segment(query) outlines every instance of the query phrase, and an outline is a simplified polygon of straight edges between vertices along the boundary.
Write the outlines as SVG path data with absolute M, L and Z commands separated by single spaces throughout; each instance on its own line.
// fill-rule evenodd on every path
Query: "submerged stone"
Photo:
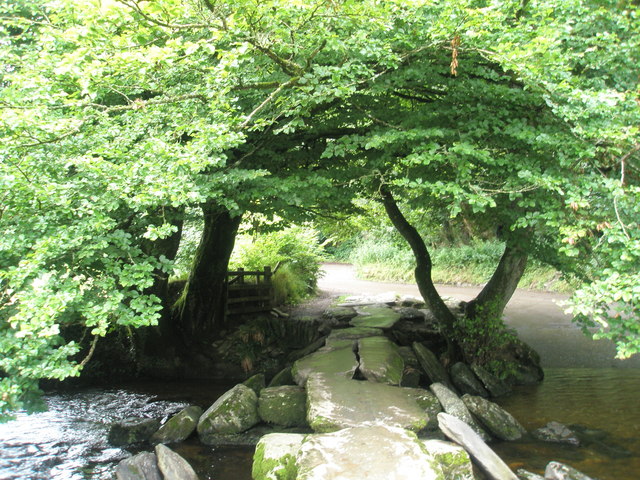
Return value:
M 491 480 L 518 480 L 517 476 L 513 473 L 510 469 L 470 426 L 458 418 L 446 413 L 441 413 L 437 415 L 440 428 L 446 436 L 463 447 L 471 456 L 487 475 Z
M 429 415 L 418 403 L 414 390 L 366 381 L 348 380 L 344 378 L 316 374 L 309 377 L 307 384 L 308 405 L 307 420 L 314 431 L 322 433 L 335 431 L 343 428 L 376 425 L 385 425 L 403 428 L 414 431 L 424 430 L 429 421 Z
M 494 403 L 480 397 L 468 395 L 464 395 L 462 399 L 465 404 L 472 414 L 476 416 L 487 430 L 493 435 L 501 440 L 512 441 L 520 439 L 526 431 L 522 426 L 511 414 Z
M 450 379 L 444 367 L 437 358 L 433 352 L 423 345 L 415 341 L 412 346 L 418 360 L 425 373 L 432 383 L 442 383 L 452 390 L 454 389 Z
M 198 476 L 188 462 L 178 454 L 164 445 L 160 444 L 155 447 L 155 450 L 159 469 L 163 476 L 164 480 L 198 480 Z
M 359 370 L 366 380 L 393 385 L 399 385 L 403 377 L 404 363 L 403 359 L 398 350 L 397 345 L 390 341 L 387 337 L 379 337 L 362 338 L 358 342 L 358 354 L 360 358 Z
M 258 413 L 260 417 L 264 422 L 288 427 L 299 426 L 303 427 L 307 425 L 306 416 L 306 392 L 302 387 L 294 386 L 280 386 L 262 389 L 258 402 Z
M 259 422 L 259 418 L 257 410 L 258 399 L 254 391 L 245 385 L 239 384 L 224 394 L 200 417 L 197 428 L 198 434 L 203 443 L 207 443 L 207 438 L 210 435 L 223 434 L 236 434 L 247 430 Z
M 202 408 L 198 406 L 191 406 L 184 409 L 172 417 L 156 432 L 151 436 L 150 441 L 152 444 L 165 443 L 171 443 L 180 442 L 186 439 L 195 431 L 199 419 L 203 412 Z
M 388 329 L 392 328 L 395 323 L 401 318 L 401 315 L 388 307 L 366 306 L 359 308 L 359 315 L 353 318 L 350 322 L 351 325 L 355 327 L 362 327 Z
M 439 464 L 443 472 L 445 480 L 475 480 L 471 460 L 467 452 L 460 446 L 454 443 L 440 440 L 424 440 L 423 444 L 430 455 L 432 455 Z
M 560 443 L 578 446 L 580 445 L 580 441 L 575 433 L 565 425 L 558 422 L 552 421 L 545 426 L 535 430 L 532 432 L 532 436 L 537 439 L 542 441 L 554 443 Z
M 545 469 L 545 480 L 596 480 L 568 465 L 557 462 L 550 462 Z
M 148 441 L 153 434 L 157 431 L 160 426 L 160 420 L 151 418 L 128 418 L 111 426 L 108 435 L 108 441 L 111 445 L 118 446 L 125 446 Z
M 302 445 L 297 462 L 298 468 L 297 480 L 363 480 L 414 480 L 418 479 L 433 480 L 445 480 L 439 463 L 425 451 L 415 435 L 403 429 L 385 426 L 370 426 L 344 429 L 333 433 L 309 436 Z
M 341 348 L 333 350 L 325 347 L 316 352 L 295 362 L 292 369 L 292 374 L 297 384 L 303 387 L 307 379 L 311 374 L 320 373 L 331 376 L 336 375 L 346 378 L 352 378 L 358 366 L 358 362 L 354 352 L 350 347 Z
M 452 391 L 442 384 L 438 383 L 435 383 L 430 386 L 430 390 L 433 392 L 440 402 L 445 412 L 459 419 L 463 422 L 471 427 L 483 440 L 487 441 L 491 438 L 475 420 L 462 400 Z
M 296 458 L 306 435 L 298 434 L 289 434 L 275 433 L 263 436 L 258 443 L 253 457 L 252 474 L 253 480 L 296 480 L 298 472 Z
M 481 397 L 488 397 L 489 394 L 480 381 L 469 367 L 465 364 L 461 362 L 458 362 L 452 365 L 449 373 L 452 381 L 455 386 L 460 392 Z
M 157 464 L 157 459 L 155 454 L 148 452 L 143 452 L 120 461 L 115 470 L 116 480 L 162 480 L 162 476 Z

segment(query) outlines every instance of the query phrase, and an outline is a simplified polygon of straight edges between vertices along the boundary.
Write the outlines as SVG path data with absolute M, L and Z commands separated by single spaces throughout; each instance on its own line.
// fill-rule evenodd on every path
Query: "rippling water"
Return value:
M 30 415 L 20 413 L 16 420 L 0 425 L 0 480 L 35 479 L 73 480 L 110 478 L 118 461 L 138 451 L 111 447 L 106 440 L 109 424 L 127 417 L 165 417 L 189 404 L 197 404 L 206 408 L 221 394 L 228 389 L 230 385 L 208 385 L 196 382 L 176 384 L 158 383 L 138 384 L 127 389 L 87 390 L 49 395 L 45 398 L 49 411 Z M 600 480 L 634 480 L 640 477 L 640 370 L 600 369 L 547 369 L 545 381 L 540 385 L 521 389 L 514 395 L 499 402 L 531 431 L 553 420 L 568 424 L 578 424 L 607 432 L 601 443 L 579 448 L 529 441 L 495 444 L 491 445 L 514 468 L 523 467 L 540 473 L 551 459 L 563 461 Z M 202 445 L 195 439 L 171 447 L 188 459 L 203 480 L 250 480 L 252 449 L 216 449 Z

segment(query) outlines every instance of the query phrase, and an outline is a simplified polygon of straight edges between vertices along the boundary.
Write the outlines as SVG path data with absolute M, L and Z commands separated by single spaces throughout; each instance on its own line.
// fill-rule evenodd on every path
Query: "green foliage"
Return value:
M 258 235 L 254 237 L 247 235 L 239 237 L 238 241 L 231 260 L 231 269 L 240 267 L 250 270 L 260 270 L 266 266 L 270 266 L 275 272 L 273 279 L 276 300 L 278 304 L 297 303 L 315 291 L 317 280 L 320 274 L 320 264 L 322 260 L 322 248 L 318 241 L 318 233 L 309 227 L 293 226 L 282 230 Z

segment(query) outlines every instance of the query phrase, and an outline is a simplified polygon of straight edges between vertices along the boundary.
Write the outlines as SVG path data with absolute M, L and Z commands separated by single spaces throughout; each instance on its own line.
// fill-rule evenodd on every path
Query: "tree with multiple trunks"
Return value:
M 417 259 L 416 277 L 422 293 L 449 335 L 455 320 L 430 283 L 428 250 L 401 212 L 404 205 L 436 205 L 454 216 L 465 210 L 494 224 L 506 242 L 505 254 L 489 284 L 467 310 L 473 316 L 490 304 L 500 312 L 516 285 L 528 255 L 537 254 L 585 277 L 588 286 L 576 294 L 573 308 L 582 318 L 605 322 L 612 301 L 622 312 L 602 333 L 619 341 L 622 353 L 635 353 L 640 342 L 635 316 L 639 302 L 637 201 L 638 111 L 637 97 L 638 27 L 636 8 L 620 2 L 533 2 L 295 1 L 118 1 L 26 0 L 1 3 L 1 165 L 0 248 L 0 409 L 18 408 L 43 378 L 64 378 L 79 373 L 99 338 L 114 328 L 157 325 L 159 337 L 197 347 L 216 337 L 224 319 L 221 299 L 224 276 L 243 212 L 277 213 L 288 218 L 310 218 L 320 210 L 343 209 L 357 190 L 379 197 L 394 224 L 411 244 Z M 167 289 L 186 211 L 201 211 L 204 228 L 185 289 L 177 304 L 169 305 Z M 83 328 L 92 340 L 88 349 L 60 334 L 67 327 Z

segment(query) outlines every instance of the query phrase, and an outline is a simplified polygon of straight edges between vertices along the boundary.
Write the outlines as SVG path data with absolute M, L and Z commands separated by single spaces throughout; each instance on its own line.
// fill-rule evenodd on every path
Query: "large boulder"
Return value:
M 396 344 L 385 337 L 373 337 L 363 338 L 358 341 L 358 354 L 360 359 L 359 368 L 360 372 L 367 380 L 392 385 L 399 385 L 402 380 L 404 367 L 404 362 Z
M 307 385 L 308 404 L 307 417 L 309 424 L 314 431 L 321 433 L 330 432 L 350 427 L 378 425 L 385 425 L 403 428 L 417 432 L 426 428 L 429 421 L 429 415 L 418 403 L 414 390 L 366 381 L 349 380 L 336 376 L 317 375 L 310 376 Z
M 567 444 L 576 446 L 580 446 L 580 441 L 575 432 L 565 425 L 555 421 L 551 421 L 545 426 L 537 429 L 532 432 L 532 436 L 537 439 L 546 442 Z
M 125 459 L 118 463 L 115 472 L 117 480 L 162 480 L 161 472 L 158 467 L 156 455 L 149 452 L 143 452 Z
M 254 391 L 245 385 L 239 384 L 221 396 L 200 418 L 197 427 L 198 434 L 202 442 L 206 444 L 208 435 L 225 434 L 236 434 L 247 430 L 259 422 L 259 418 L 257 410 L 258 398 Z
M 460 393 L 484 397 L 488 397 L 489 394 L 480 381 L 469 367 L 465 364 L 461 362 L 458 362 L 451 366 L 449 373 L 452 381 Z
M 414 342 L 412 346 L 418 360 L 425 373 L 432 383 L 441 383 L 454 390 L 452 383 L 444 367 L 440 362 L 432 351 L 420 343 Z
M 475 480 L 472 463 L 468 454 L 462 447 L 454 443 L 440 440 L 424 440 L 423 444 L 429 454 L 434 457 L 440 465 L 444 475 L 444 480 Z
M 328 349 L 324 347 L 316 352 L 295 362 L 292 368 L 292 374 L 297 384 L 303 387 L 310 374 L 320 373 L 331 376 L 336 375 L 349 379 L 353 378 L 359 364 L 355 354 L 350 346 L 336 349 Z
M 463 447 L 471 456 L 491 480 L 518 480 L 517 476 L 511 470 L 487 445 L 482 439 L 471 427 L 461 420 L 454 416 L 446 413 L 440 413 L 438 416 L 439 427 L 446 436 Z
M 327 434 L 309 436 L 302 445 L 297 462 L 298 468 L 297 480 L 327 480 L 331 479 L 350 480 L 409 480 L 424 479 L 443 480 L 444 476 L 438 462 L 425 451 L 415 435 L 403 429 L 379 425 L 375 426 L 350 428 Z
M 302 387 L 294 386 L 280 386 L 262 389 L 258 401 L 258 413 L 263 422 L 290 427 L 296 426 L 303 427 L 307 425 L 306 416 L 306 392 Z
M 550 462 L 545 469 L 545 480 L 595 480 L 590 477 L 570 466 L 557 462 Z
M 357 327 L 362 327 L 388 329 L 392 328 L 397 321 L 401 318 L 401 315 L 388 307 L 376 306 L 366 306 L 357 308 L 358 315 L 350 321 L 350 325 Z
M 172 417 L 151 436 L 150 441 L 152 444 L 167 443 L 173 443 L 180 442 L 188 438 L 196 429 L 199 419 L 203 412 L 202 408 L 198 406 L 191 406 L 184 409 Z
M 470 426 L 483 440 L 487 441 L 491 438 L 481 426 L 476 421 L 471 414 L 463 401 L 452 391 L 444 385 L 440 383 L 435 383 L 430 386 L 430 389 L 438 399 L 442 406 L 445 412 L 456 417 L 466 424 Z
M 156 458 L 157 456 L 158 467 L 163 476 L 164 480 L 198 480 L 198 476 L 188 462 L 178 454 L 164 445 L 160 444 L 155 447 Z
M 263 436 L 258 443 L 253 457 L 252 474 L 253 480 L 296 480 L 298 472 L 296 458 L 306 435 L 298 434 L 289 434 L 275 433 Z
M 160 419 L 148 418 L 128 418 L 111 426 L 108 435 L 108 442 L 114 446 L 125 446 L 148 441 L 153 434 L 157 431 L 160 426 Z
M 273 387 L 285 385 L 295 385 L 295 381 L 291 372 L 292 368 L 289 366 L 284 368 L 275 375 L 271 380 L 268 385 L 268 387 Z
M 518 421 L 509 413 L 496 404 L 478 396 L 464 395 L 462 399 L 464 403 L 470 411 L 492 435 L 502 440 L 510 441 L 519 440 L 526 431 Z
M 483 367 L 477 364 L 472 364 L 471 369 L 481 382 L 492 397 L 499 397 L 511 393 L 511 388 L 502 380 L 494 375 Z
M 241 383 L 250 388 L 258 395 L 263 388 L 265 388 L 266 384 L 265 376 L 262 372 L 258 374 L 254 375 Z

